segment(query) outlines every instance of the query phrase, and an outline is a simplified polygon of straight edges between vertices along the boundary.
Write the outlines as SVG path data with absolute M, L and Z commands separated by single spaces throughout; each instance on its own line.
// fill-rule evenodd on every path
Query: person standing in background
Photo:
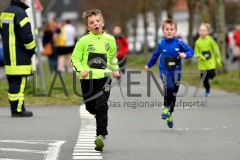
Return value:
M 235 47 L 236 48 L 235 51 L 236 52 L 234 57 L 233 61 L 239 60 L 240 56 L 240 25 L 238 25 L 237 24 L 236 29 L 234 33 L 234 37 Z
M 43 34 L 43 45 L 44 49 L 47 45 L 50 45 L 51 49 L 51 53 L 50 53 L 47 55 L 46 55 L 48 58 L 49 63 L 50 73 L 53 73 L 57 71 L 57 57 L 55 48 L 54 44 L 54 40 L 53 37 L 54 33 L 52 25 L 50 23 L 46 23 L 45 25 L 44 23 Z
M 58 58 L 58 71 L 63 72 L 61 73 L 65 73 L 66 72 L 65 67 L 65 58 L 67 53 L 66 52 L 66 33 L 65 29 L 64 25 L 65 27 L 65 23 L 62 19 L 58 24 L 58 28 L 56 30 L 56 40 L 55 44 Z
M 72 72 L 71 59 L 72 52 L 73 52 L 76 40 L 76 30 L 74 26 L 72 25 L 70 20 L 66 20 L 66 23 L 64 27 L 65 28 L 66 44 L 66 51 L 65 64 L 68 72 L 70 73 Z
M 128 42 L 126 38 L 122 33 L 122 30 L 120 26 L 115 26 L 113 30 L 113 34 L 115 39 L 116 39 L 117 49 L 117 54 L 118 64 L 121 72 L 124 74 L 125 72 L 126 59 L 128 52 Z
M 6 74 L 9 85 L 8 96 L 11 108 L 11 113 L 12 117 L 29 117 L 33 116 L 33 112 L 25 110 L 24 100 L 24 96 L 25 88 L 27 80 L 27 76 L 31 75 L 32 71 L 31 58 L 35 54 L 35 50 L 36 44 L 32 34 L 30 21 L 25 10 L 29 7 L 25 4 L 25 0 L 11 0 L 10 6 L 3 11 L 0 15 L 0 33 L 2 37 L 4 53 L 5 69 Z

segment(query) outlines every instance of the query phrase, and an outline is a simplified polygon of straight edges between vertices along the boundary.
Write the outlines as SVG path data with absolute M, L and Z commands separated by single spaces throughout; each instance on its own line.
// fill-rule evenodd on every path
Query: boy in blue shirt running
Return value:
M 176 95 L 178 91 L 179 87 L 179 82 L 181 78 L 181 74 L 182 66 L 181 58 L 185 59 L 193 57 L 194 53 L 193 49 L 188 46 L 183 40 L 175 37 L 175 36 L 177 32 L 177 24 L 174 20 L 170 19 L 165 19 L 167 20 L 163 21 L 162 27 L 162 31 L 164 35 L 163 39 L 159 40 L 157 48 L 153 54 L 150 61 L 148 63 L 145 67 L 145 71 L 146 71 L 150 70 L 148 69 L 154 66 L 159 56 L 161 55 L 160 60 L 159 66 L 160 76 L 163 82 L 164 86 L 165 93 L 164 98 L 164 107 L 163 111 L 161 115 L 162 119 L 166 120 L 168 127 L 171 128 L 173 127 L 173 120 L 172 115 L 176 101 Z M 177 74 L 176 76 L 174 75 Z

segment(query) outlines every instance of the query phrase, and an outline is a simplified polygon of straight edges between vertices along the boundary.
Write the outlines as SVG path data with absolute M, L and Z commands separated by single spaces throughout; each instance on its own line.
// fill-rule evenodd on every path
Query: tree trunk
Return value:
M 166 5 L 167 16 L 170 20 L 171 19 L 173 18 L 172 11 L 173 4 L 175 0 L 167 0 Z
M 210 18 L 209 11 L 208 0 L 200 0 L 200 4 L 201 16 L 201 22 L 210 23 L 211 25 L 210 21 L 211 23 Z
M 137 18 L 133 19 L 133 24 L 132 22 L 133 30 L 133 53 L 136 54 L 137 54 L 136 49 L 136 44 L 137 34 L 136 29 L 137 31 L 137 19 L 135 19 Z
M 159 13 L 156 9 L 153 13 L 154 13 L 155 28 L 155 42 L 157 47 L 158 37 L 159 39 L 158 34 L 158 30 L 160 26 L 160 11 Z
M 143 27 L 144 31 L 143 29 L 144 34 L 143 37 L 144 35 L 143 39 L 144 37 L 143 46 L 143 53 L 146 58 L 148 54 L 148 49 L 147 34 L 147 26 L 148 28 L 147 24 L 148 26 L 147 21 L 147 14 L 148 6 L 149 4 L 147 0 L 143 0 L 143 2 L 141 8 L 141 13 L 143 16 L 143 23 L 144 27 L 143 25 L 144 29 Z
M 224 4 L 224 0 L 217 0 L 216 7 L 216 15 L 218 15 L 215 20 L 216 24 L 216 32 L 218 37 L 217 40 L 220 50 L 222 58 L 223 68 L 224 71 L 226 71 L 226 65 L 225 67 L 226 57 L 226 40 L 225 23 L 225 15 Z
M 148 28 L 147 23 L 147 15 L 146 11 L 143 12 L 144 24 L 144 42 L 143 46 L 144 44 L 143 48 L 143 52 L 145 57 L 148 57 L 148 48 L 147 33 L 147 26 Z
M 188 0 L 188 4 L 189 18 L 189 24 L 188 28 L 189 27 L 188 42 L 189 46 L 193 47 L 192 48 L 194 47 L 193 40 L 193 35 L 192 31 L 193 33 L 194 18 L 194 14 L 195 10 L 196 2 L 195 0 Z

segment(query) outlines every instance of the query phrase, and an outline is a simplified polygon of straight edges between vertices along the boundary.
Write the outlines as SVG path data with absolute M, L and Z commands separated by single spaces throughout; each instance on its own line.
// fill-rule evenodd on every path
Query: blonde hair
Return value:
M 164 19 L 162 26 L 162 28 L 163 30 L 166 24 L 174 25 L 177 30 L 177 22 L 175 20 L 171 19 L 167 19 L 165 21 Z
M 97 9 L 90 9 L 92 10 L 88 10 L 84 12 L 83 11 L 82 18 L 83 19 L 85 24 L 87 25 L 88 21 L 87 23 L 88 18 L 92 16 L 92 15 L 96 15 L 94 16 L 99 15 L 103 21 L 103 17 L 101 11 Z
M 211 30 L 211 25 L 208 23 L 201 23 L 199 29 L 201 26 L 205 26 L 210 34 Z

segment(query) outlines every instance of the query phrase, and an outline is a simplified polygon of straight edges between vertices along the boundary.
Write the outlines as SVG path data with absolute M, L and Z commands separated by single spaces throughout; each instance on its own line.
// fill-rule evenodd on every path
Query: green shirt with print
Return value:
M 201 70 L 208 70 L 215 69 L 217 64 L 217 66 L 222 66 L 221 61 L 221 56 L 219 48 L 217 44 L 213 38 L 209 36 L 206 36 L 204 39 L 200 37 L 198 39 L 195 44 L 194 51 L 195 55 L 194 55 L 198 60 L 198 69 Z
M 81 77 L 81 72 L 85 71 L 89 71 L 89 75 L 84 79 L 98 79 L 106 77 L 111 75 L 112 71 L 116 71 L 119 70 L 118 63 L 118 61 L 116 57 L 116 51 L 117 51 L 115 39 L 114 37 L 104 32 L 100 35 L 96 35 L 91 32 L 90 32 L 85 35 L 80 38 L 79 38 L 78 42 L 77 42 L 72 55 L 72 64 L 73 68 L 77 73 L 77 75 Z

